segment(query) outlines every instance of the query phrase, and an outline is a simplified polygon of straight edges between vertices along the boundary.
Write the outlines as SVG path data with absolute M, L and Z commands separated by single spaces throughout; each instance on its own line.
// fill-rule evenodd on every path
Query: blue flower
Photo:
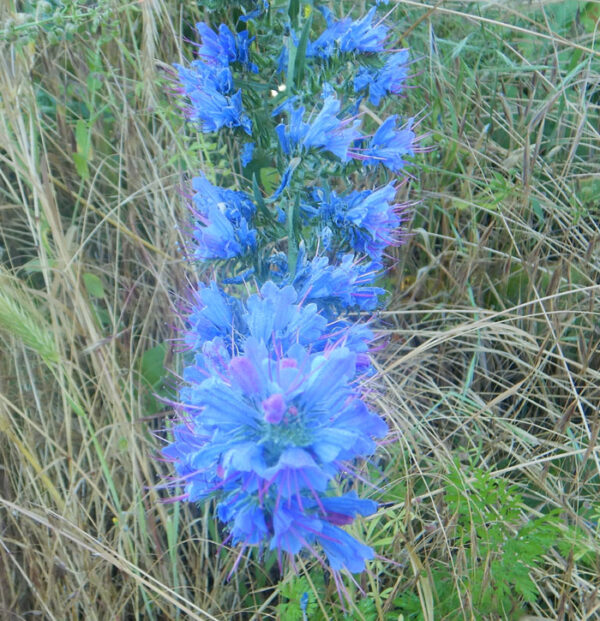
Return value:
M 222 212 L 218 206 L 211 205 L 206 216 L 197 216 L 198 221 L 193 233 L 193 237 L 196 243 L 194 258 L 201 261 L 215 259 L 229 259 L 241 254 L 244 249 L 236 237 L 236 232 L 231 222 Z M 247 223 L 243 234 L 248 234 Z
M 194 465 L 193 460 L 196 450 L 200 451 L 204 449 L 208 436 L 204 436 L 195 429 L 193 425 L 187 423 L 176 426 L 172 431 L 173 437 L 172 443 L 162 449 L 163 456 L 175 464 L 175 469 L 185 488 L 185 498 L 190 502 L 197 502 L 206 498 L 215 493 L 220 487 L 222 482 L 215 469 L 208 468 L 200 470 Z
M 354 492 L 340 498 L 330 496 L 330 484 L 349 461 L 370 456 L 376 448 L 374 438 L 383 437 L 388 430 L 384 422 L 363 402 L 357 380 L 364 369 L 362 356 L 347 345 L 351 343 L 364 352 L 364 342 L 356 339 L 339 320 L 333 328 L 318 312 L 315 304 L 297 304 L 298 295 L 294 288 L 267 282 L 258 294 L 249 296 L 243 314 L 238 304 L 214 283 L 197 291 L 198 306 L 191 316 L 192 326 L 185 341 L 195 348 L 204 339 L 203 352 L 183 371 L 186 384 L 179 390 L 183 421 L 173 429 L 173 440 L 162 453 L 173 462 L 188 499 L 197 500 L 217 495 L 219 517 L 228 524 L 234 542 L 249 545 L 265 543 L 293 555 L 306 545 L 320 544 L 334 570 L 361 571 L 373 552 L 337 527 L 350 523 L 356 515 L 367 515 L 377 509 L 374 502 L 359 499 Z M 306 526 L 313 524 L 322 535 L 307 536 Z
M 200 61 L 193 61 L 188 69 L 176 64 L 183 93 L 188 97 L 191 105 L 186 111 L 188 117 L 192 120 L 198 122 L 203 132 L 213 132 L 225 127 L 242 127 L 246 133 L 251 134 L 252 130 L 251 121 L 243 109 L 240 89 L 232 95 L 233 81 L 230 69 L 212 67 Z
M 276 129 L 282 148 L 286 154 L 290 154 L 294 147 L 299 146 L 306 149 L 315 148 L 331 152 L 343 161 L 348 161 L 348 150 L 351 144 L 361 136 L 357 128 L 361 121 L 352 121 L 351 119 L 341 120 L 337 118 L 340 108 L 340 103 L 334 96 L 330 96 L 325 99 L 321 110 L 311 123 L 303 122 L 304 106 L 291 110 L 289 127 L 282 124 L 278 125 Z
M 243 192 L 228 189 L 213 185 L 202 172 L 199 176 L 192 178 L 192 187 L 195 191 L 192 198 L 195 207 L 198 212 L 203 213 L 206 208 L 211 205 L 222 205 L 223 208 L 228 218 L 237 224 L 237 219 L 241 217 L 247 220 L 251 219 L 256 211 L 256 207 L 248 195 Z
M 362 570 L 369 555 L 356 554 L 359 544 L 336 527 L 351 522 L 355 515 L 372 513 L 377 506 L 352 494 L 342 498 L 331 498 L 328 492 L 330 482 L 343 469 L 343 462 L 370 455 L 375 449 L 374 438 L 385 435 L 387 428 L 384 422 L 365 405 L 356 386 L 357 355 L 344 346 L 334 347 L 322 353 L 312 353 L 298 342 L 291 345 L 277 338 L 276 334 L 267 341 L 251 336 L 244 342 L 242 355 L 232 357 L 221 373 L 203 379 L 201 375 L 187 374 L 189 384 L 180 391 L 181 406 L 185 412 L 185 421 L 174 429 L 173 442 L 162 452 L 174 462 L 189 497 L 201 498 L 218 493 L 220 518 L 231 524 L 233 538 L 247 544 L 255 544 L 271 536 L 271 546 L 294 555 L 308 540 L 302 537 L 292 540 L 283 533 L 282 523 L 292 514 L 294 522 L 318 524 L 328 542 L 317 538 L 335 569 Z
M 184 93 L 191 98 L 196 92 L 205 90 L 214 91 L 222 95 L 226 95 L 230 93 L 233 88 L 233 77 L 229 68 L 225 67 L 212 67 L 199 60 L 194 60 L 188 68 L 178 64 L 174 65 L 178 72 L 178 77 Z
M 252 160 L 253 154 L 255 147 L 255 143 L 251 142 L 244 144 L 241 154 L 241 158 L 242 166 L 246 167 L 250 162 Z
M 406 163 L 404 156 L 414 154 L 414 147 L 416 136 L 411 127 L 412 119 L 409 120 L 405 128 L 395 129 L 397 115 L 392 115 L 380 126 L 365 148 L 353 149 L 348 154 L 353 158 L 361 160 L 367 165 L 383 165 L 393 172 L 398 173 L 403 169 Z
M 256 73 L 259 69 L 255 64 L 250 62 L 249 57 L 249 43 L 253 40 L 250 39 L 247 30 L 234 34 L 227 25 L 223 24 L 219 26 L 218 34 L 213 31 L 207 24 L 201 22 L 196 24 L 196 28 L 201 37 L 202 42 L 198 50 L 198 54 L 206 63 L 224 67 L 228 67 L 231 63 L 239 62 L 245 67 Z
M 233 76 L 229 67 L 230 63 L 237 61 L 254 72 L 258 70 L 255 64 L 250 62 L 248 48 L 250 41 L 247 31 L 235 34 L 224 24 L 220 25 L 218 35 L 205 23 L 198 23 L 196 27 L 202 39 L 198 53 L 201 59 L 192 62 L 188 68 L 175 64 L 183 93 L 189 98 L 191 105 L 187 111 L 188 118 L 199 123 L 203 132 L 216 131 L 223 127 L 242 127 L 247 134 L 252 134 L 251 120 L 242 108 L 241 89 L 234 93 Z
M 265 513 L 256 500 L 245 493 L 238 498 L 233 498 L 229 503 L 223 502 L 218 507 L 218 515 L 221 521 L 226 522 L 231 524 L 231 535 L 234 544 L 241 543 L 245 545 L 254 545 L 263 543 L 269 536 L 270 532 L 265 517 Z
M 364 571 L 365 561 L 374 558 L 374 552 L 370 547 L 358 541 L 336 525 L 337 516 L 344 517 L 343 524 L 351 523 L 356 515 L 371 515 L 376 509 L 376 505 L 371 501 L 358 499 L 356 495 L 352 493 L 340 498 L 321 498 L 321 507 L 326 509 L 325 515 L 314 510 L 315 502 L 305 501 L 301 507 L 295 499 L 281 504 L 275 512 L 273 522 L 274 536 L 269 547 L 292 555 L 298 553 L 302 547 L 309 547 L 314 550 L 313 546 L 315 542 L 321 546 L 334 572 L 345 569 L 353 573 Z M 341 511 L 330 521 L 334 514 L 328 511 L 332 505 Z M 314 509 L 310 513 L 307 508 Z
M 285 188 L 289 185 L 295 166 L 293 167 L 289 165 L 284 172 L 281 178 L 280 184 L 274 193 L 268 200 L 272 201 L 276 200 L 282 193 Z
M 317 306 L 313 304 L 299 305 L 297 291 L 291 286 L 279 287 L 269 280 L 260 290 L 260 295 L 256 294 L 250 296 L 246 303 L 247 313 L 243 316 L 250 335 L 266 343 L 274 339 L 286 349 L 295 343 L 303 345 L 309 345 L 317 341 L 325 331 L 327 323 L 326 319 L 317 313 Z
M 298 109 L 293 108 L 289 109 L 290 115 L 289 127 L 282 123 L 275 127 L 282 148 L 285 154 L 289 155 L 292 151 L 303 139 L 308 129 L 308 124 L 302 121 L 305 109 L 302 105 Z
M 309 42 L 307 46 L 306 56 L 311 57 L 330 58 L 335 52 L 335 45 L 351 26 L 352 22 L 348 17 L 334 22 L 331 18 L 331 13 L 325 14 L 328 19 L 328 28 L 313 42 Z
M 241 303 L 227 294 L 212 280 L 208 286 L 200 283 L 194 294 L 192 310 L 188 318 L 189 327 L 185 334 L 184 339 L 185 344 L 192 349 L 199 350 L 203 344 L 216 338 L 220 337 L 231 346 L 232 338 L 234 334 L 247 332 L 242 315 Z
M 242 66 L 254 73 L 258 73 L 258 67 L 255 63 L 250 61 L 249 52 L 249 45 L 253 40 L 255 38 L 249 38 L 249 34 L 247 30 L 237 33 L 237 61 L 242 64 Z
M 375 310 L 380 304 L 379 297 L 385 293 L 384 289 L 376 287 L 372 284 L 380 274 L 382 265 L 376 262 L 362 262 L 352 254 L 345 254 L 339 258 L 339 264 L 331 264 L 327 257 L 316 257 L 311 261 L 299 259 L 297 272 L 293 280 L 294 285 L 302 299 L 314 301 L 325 316 L 332 320 L 337 319 L 341 311 L 355 309 L 366 311 Z
M 331 11 L 322 6 L 321 10 L 326 20 L 328 26 L 316 40 L 308 43 L 306 57 L 318 57 L 326 59 L 333 55 L 337 45 L 341 52 L 376 53 L 383 51 L 389 28 L 382 24 L 373 25 L 372 21 L 376 10 L 374 6 L 365 17 L 354 22 L 349 18 L 334 21 Z
M 314 42 L 309 42 L 307 49 L 307 57 L 318 57 L 326 59 L 334 55 L 336 44 L 342 52 L 359 52 L 363 53 L 376 52 L 382 52 L 385 41 L 387 37 L 388 29 L 385 25 L 381 24 L 373 26 L 372 22 L 375 11 L 374 6 L 362 20 L 352 21 L 349 17 L 334 22 L 330 10 L 322 11 L 328 24 L 328 26 Z
M 354 92 L 360 92 L 368 88 L 369 90 L 369 99 L 373 105 L 378 106 L 382 98 L 389 93 L 398 94 L 402 92 L 406 78 L 409 55 L 407 50 L 401 50 L 390 55 L 381 69 L 377 70 L 373 70 L 365 67 L 361 67 L 354 80 Z
M 398 206 L 394 204 L 396 189 L 392 183 L 376 190 L 354 191 L 346 196 L 338 196 L 336 192 L 316 187 L 312 194 L 316 206 L 303 204 L 303 212 L 311 218 L 319 218 L 322 223 L 331 223 L 339 238 L 348 242 L 354 251 L 368 254 L 371 258 L 380 261 L 386 246 L 397 245 L 398 240 L 395 234 L 402 221 L 398 214 Z
M 300 91 L 284 100 L 281 86 L 262 107 L 275 108 L 271 115 L 286 119 L 275 128 L 281 149 L 278 155 L 268 153 L 270 122 L 261 126 L 261 153 L 281 172 L 281 182 L 271 196 L 260 197 L 254 180 L 254 195 L 261 212 L 249 194 L 216 186 L 201 173 L 192 180 L 193 242 L 191 253 L 198 260 L 234 259 L 214 267 L 220 278 L 196 287 L 183 340 L 187 349 L 177 406 L 178 415 L 163 453 L 179 476 L 171 484 L 183 487 L 182 498 L 194 502 L 211 498 L 233 544 L 276 550 L 278 557 L 308 552 L 329 563 L 337 585 L 340 571 L 361 572 L 375 552 L 343 529 L 357 518 L 376 512 L 376 502 L 360 498 L 352 488 L 352 463 L 370 458 L 388 427 L 366 401 L 364 379 L 376 373 L 372 360 L 375 336 L 368 315 L 383 305 L 385 290 L 377 286 L 385 248 L 396 243 L 402 215 L 395 199 L 397 184 L 340 194 L 328 187 L 315 187 L 315 178 L 328 172 L 312 165 L 296 171 L 299 165 L 322 151 L 344 163 L 356 158 L 367 166 L 382 164 L 393 172 L 401 172 L 416 143 L 411 121 L 399 128 L 397 116 L 390 116 L 372 136 L 361 135 L 358 105 L 367 95 L 374 106 L 387 95 L 402 92 L 409 54 L 403 50 L 367 60 L 354 79 L 354 100 L 338 100 L 339 81 L 322 84 L 319 101 L 309 115 L 302 103 L 309 94 Z M 181 93 L 187 97 L 186 115 L 205 132 L 238 127 L 252 136 L 252 121 L 244 109 L 238 77 L 242 71 L 259 71 L 251 59 L 252 36 L 221 24 L 216 31 L 199 22 L 198 59 L 184 67 L 176 65 Z M 361 19 L 336 19 L 327 7 L 319 8 L 328 26 L 314 41 L 307 40 L 306 57 L 326 60 L 334 55 L 382 54 L 389 30 L 372 9 Z M 236 132 L 233 154 L 247 171 L 252 167 L 255 144 Z M 300 43 L 290 24 L 283 25 L 276 11 L 271 15 L 284 29 L 286 41 L 279 59 L 280 72 L 289 65 L 288 52 Z M 243 0 L 239 22 L 256 19 L 268 9 L 268 0 Z M 312 188 L 304 205 L 292 192 L 298 183 Z M 244 190 L 252 186 L 252 179 L 238 176 Z M 310 255 L 301 237 L 311 235 Z M 283 234 L 283 225 L 293 212 L 295 216 Z M 243 89 L 261 86 L 247 80 Z M 291 258 L 279 251 L 287 245 Z M 303 614 L 308 600 L 301 597 Z M 251 30 L 265 34 L 263 26 Z
M 297 100 L 299 96 L 295 95 L 294 96 L 288 97 L 272 110 L 271 116 L 274 117 L 280 114 L 284 111 L 291 113 L 294 111 L 293 105 Z
M 307 148 L 315 147 L 332 152 L 343 161 L 347 161 L 348 148 L 360 135 L 357 128 L 360 123 L 359 119 L 353 122 L 349 119 L 341 122 L 337 117 L 340 109 L 340 102 L 333 96 L 329 96 L 325 100 L 321 110 L 309 127 L 301 143 Z
M 384 51 L 384 45 L 388 32 L 388 27 L 380 23 L 374 26 L 372 23 L 376 8 L 374 7 L 361 19 L 351 23 L 350 27 L 346 30 L 340 40 L 340 50 L 343 52 L 367 52 L 378 53 Z
M 201 175 L 192 179 L 192 187 L 196 191 L 192 197 L 197 223 L 193 232 L 193 236 L 196 243 L 194 257 L 199 260 L 204 260 L 235 257 L 255 247 L 257 232 L 249 227 L 248 221 L 252 218 L 256 207 L 245 193 L 225 189 L 212 185 L 205 176 Z
M 365 561 L 373 559 L 375 555 L 373 549 L 359 541 L 340 528 L 324 523 L 322 533 L 318 540 L 326 556 L 333 571 L 340 571 L 344 569 L 352 573 L 359 573 L 365 570 Z

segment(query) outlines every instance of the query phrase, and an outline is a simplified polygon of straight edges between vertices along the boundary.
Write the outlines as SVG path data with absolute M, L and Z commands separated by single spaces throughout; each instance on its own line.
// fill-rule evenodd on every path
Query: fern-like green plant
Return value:
M 466 572 L 458 588 L 453 580 L 447 580 L 447 588 L 439 590 L 442 618 L 452 618 L 453 611 L 459 616 L 461 596 L 480 615 L 495 613 L 512 619 L 524 604 L 534 602 L 538 595 L 537 587 L 530 573 L 543 565 L 543 557 L 561 536 L 562 521 L 557 511 L 523 522 L 523 500 L 517 487 L 502 479 L 494 478 L 490 473 L 478 468 L 470 472 L 472 478 L 467 486 L 457 466 L 456 470 L 450 474 L 446 489 L 445 498 L 449 512 L 455 522 L 455 544 L 467 550 Z M 441 572 L 437 572 L 435 578 L 438 584 L 444 581 Z

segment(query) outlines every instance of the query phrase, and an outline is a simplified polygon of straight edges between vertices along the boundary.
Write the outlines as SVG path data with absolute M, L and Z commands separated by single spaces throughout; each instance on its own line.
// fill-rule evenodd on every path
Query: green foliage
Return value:
M 344 619 L 348 621 L 376 621 L 379 619 L 378 612 L 375 602 L 372 597 L 361 597 L 356 605 L 357 610 L 344 616 Z M 397 614 L 392 617 L 397 619 Z
M 321 618 L 320 613 L 318 618 L 314 615 L 318 613 L 318 607 L 314 593 L 307 579 L 303 576 L 299 576 L 283 584 L 280 589 L 280 596 L 288 601 L 280 603 L 278 607 L 278 611 L 282 618 L 291 621 L 303 621 Z M 318 579 L 319 574 L 315 574 L 312 579 Z M 322 574 L 321 581 L 316 583 L 322 585 Z
M 536 581 L 531 572 L 540 572 L 544 566 L 544 557 L 553 547 L 565 542 L 565 529 L 559 509 L 537 517 L 527 516 L 524 512 L 525 507 L 518 487 L 479 468 L 462 471 L 458 462 L 448 475 L 444 497 L 451 526 L 447 534 L 452 537 L 452 555 L 456 573 L 452 575 L 443 563 L 431 572 L 437 600 L 436 612 L 443 619 L 461 619 L 465 602 L 478 618 L 485 618 L 489 615 L 499 615 L 503 618 L 518 619 L 523 612 L 524 605 L 534 603 L 539 595 Z M 401 595 L 396 602 L 407 619 L 420 619 L 420 603 L 415 594 L 409 591 Z
M 161 343 L 143 352 L 145 353 L 140 357 L 139 371 L 142 382 L 141 387 L 143 398 L 144 410 L 149 415 L 157 413 L 164 408 L 162 399 L 171 399 L 175 397 L 173 389 L 168 386 L 167 381 L 170 372 L 165 368 L 165 362 L 167 357 L 168 347 L 166 343 Z
M 85 287 L 89 295 L 94 298 L 100 299 L 104 298 L 105 294 L 104 287 L 100 278 L 96 275 L 90 272 L 85 272 L 82 276 Z
M 14 18 L 9 18 L 0 27 L 0 41 L 7 41 L 13 43 L 18 47 L 29 44 L 35 44 L 42 36 L 51 46 L 63 41 L 72 42 L 76 34 L 96 33 L 101 26 L 105 37 L 109 39 L 116 34 L 118 28 L 117 20 L 118 5 L 109 0 L 97 3 L 93 6 L 84 0 L 46 0 L 38 1 L 25 0 Z

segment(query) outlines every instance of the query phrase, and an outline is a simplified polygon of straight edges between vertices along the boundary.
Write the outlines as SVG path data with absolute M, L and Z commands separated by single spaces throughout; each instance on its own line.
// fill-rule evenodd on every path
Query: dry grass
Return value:
M 361 580 L 380 618 L 394 610 L 394 598 L 414 592 L 424 619 L 480 618 L 469 598 L 469 558 L 478 556 L 477 544 L 460 538 L 447 499 L 451 471 L 461 470 L 465 497 L 483 471 L 517 486 L 523 500 L 520 519 L 509 530 L 558 508 L 565 538 L 574 537 L 571 553 L 552 548 L 532 573 L 540 594 L 531 606 L 485 618 L 595 619 L 600 613 L 598 552 L 600 388 L 600 246 L 598 104 L 600 55 L 594 34 L 576 24 L 561 33 L 554 27 L 554 3 L 526 6 L 444 2 L 428 10 L 425 3 L 404 2 L 395 13 L 408 35 L 405 42 L 423 55 L 410 99 L 422 104 L 436 150 L 422 159 L 410 192 L 419 200 L 411 235 L 386 283 L 396 291 L 388 311 L 382 314 L 391 343 L 379 361 L 385 393 L 379 400 L 400 439 L 382 448 L 378 463 L 383 509 L 364 524 L 371 543 L 393 563 L 377 562 Z M 163 64 L 181 59 L 181 32 L 200 17 L 198 10 L 163 0 L 113 4 L 97 34 L 88 34 L 96 9 L 81 10 L 81 26 L 70 41 L 51 43 L 39 32 L 34 46 L 0 41 L 0 243 L 4 249 L 0 277 L 0 535 L 0 618 L 21 619 L 36 614 L 49 619 L 276 619 L 279 600 L 276 572 L 250 556 L 230 582 L 225 579 L 236 556 L 219 545 L 221 533 L 210 508 L 161 503 L 158 485 L 170 471 L 156 458 L 160 443 L 152 433 L 164 427 L 169 412 L 151 395 L 173 389 L 166 368 L 177 372 L 178 358 L 172 351 L 185 284 L 195 276 L 177 254 L 184 208 L 179 198 L 182 171 L 202 167 L 204 145 L 190 149 L 180 120 L 165 95 Z M 440 615 L 440 568 L 462 596 L 459 610 Z M 332 586 L 314 586 L 323 617 L 338 617 Z M 10 6 L 0 10 L 0 20 L 16 13 Z

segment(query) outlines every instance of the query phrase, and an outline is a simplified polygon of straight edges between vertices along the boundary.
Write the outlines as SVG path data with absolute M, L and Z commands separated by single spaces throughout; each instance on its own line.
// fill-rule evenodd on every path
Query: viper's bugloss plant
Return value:
M 407 158 L 416 152 L 412 118 L 403 122 L 385 111 L 403 90 L 409 62 L 409 52 L 393 48 L 391 30 L 375 5 L 364 16 L 337 18 L 327 7 L 264 1 L 230 3 L 227 11 L 209 13 L 215 21 L 196 25 L 199 40 L 194 61 L 175 67 L 182 107 L 190 122 L 203 133 L 218 132 L 231 151 L 232 170 L 218 172 L 219 186 L 199 172 L 191 181 L 192 233 L 187 254 L 192 261 L 212 262 L 213 279 L 192 291 L 185 342 L 187 355 L 177 407 L 178 417 L 163 453 L 178 472 L 173 485 L 183 487 L 182 499 L 193 502 L 212 499 L 233 543 L 277 552 L 280 563 L 306 550 L 330 566 L 337 581 L 339 571 L 361 572 L 375 553 L 342 528 L 377 509 L 375 501 L 358 498 L 356 473 L 364 460 L 371 459 L 388 426 L 369 402 L 364 379 L 375 375 L 370 355 L 374 345 L 370 315 L 384 304 L 386 291 L 375 284 L 383 271 L 386 248 L 400 243 L 406 209 L 395 200 Z

